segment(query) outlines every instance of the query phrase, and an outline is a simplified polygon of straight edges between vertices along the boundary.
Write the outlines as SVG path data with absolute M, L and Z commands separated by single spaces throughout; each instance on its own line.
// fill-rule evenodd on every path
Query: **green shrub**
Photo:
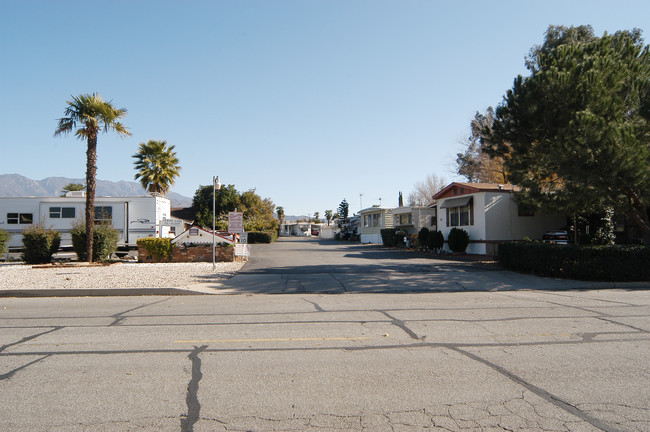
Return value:
M 396 229 L 392 228 L 385 228 L 387 229 L 382 229 L 381 228 L 380 233 L 382 240 L 383 245 L 387 247 L 393 247 L 397 245 L 396 238 Z
M 465 230 L 457 228 L 452 228 L 448 236 L 448 243 L 449 247 L 452 252 L 464 252 L 469 244 L 469 234 Z
M 427 242 L 430 230 L 427 227 L 423 227 L 418 233 L 418 241 L 420 246 L 423 247 L 427 247 Z
M 599 246 L 587 245 L 561 245 L 538 242 L 509 242 L 499 244 L 498 251 L 498 259 L 504 268 L 519 271 L 545 276 L 584 280 L 615 281 L 650 281 L 650 248 L 642 246 L 610 245 Z
M 93 230 L 93 260 L 104 262 L 116 251 L 119 239 L 119 232 L 110 225 L 96 225 Z M 72 244 L 79 261 L 87 261 L 86 248 L 86 230 L 84 221 L 74 224 L 71 230 Z
M 248 244 L 263 243 L 270 243 L 274 242 L 277 238 L 277 231 L 252 231 L 248 233 Z
M 172 246 L 170 238 L 156 238 L 150 237 L 148 238 L 141 238 L 137 240 L 136 244 L 146 250 L 149 255 L 156 261 L 160 262 L 172 260 Z
M 7 248 L 9 241 L 11 235 L 6 231 L 2 230 L 0 230 L 0 255 L 4 255 L 7 251 Z
M 427 247 L 432 250 L 439 250 L 443 248 L 444 244 L 444 237 L 441 231 L 437 230 L 430 230 L 427 240 Z
M 23 248 L 22 259 L 29 264 L 39 264 L 51 262 L 52 256 L 58 249 L 60 245 L 60 233 L 54 230 L 46 229 L 43 225 L 37 224 L 24 229 L 22 235 Z

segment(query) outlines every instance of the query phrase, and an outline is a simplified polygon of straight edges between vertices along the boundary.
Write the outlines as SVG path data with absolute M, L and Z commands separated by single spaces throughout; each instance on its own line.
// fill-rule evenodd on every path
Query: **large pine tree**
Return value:
M 550 27 L 545 45 L 534 49 L 528 63 L 531 75 L 517 78 L 498 109 L 489 141 L 492 154 L 504 157 L 511 181 L 522 187 L 521 201 L 542 208 L 559 210 L 574 214 L 610 207 L 628 215 L 642 231 L 646 244 L 650 244 L 650 224 L 647 210 L 650 204 L 650 54 L 648 46 L 644 46 L 639 31 L 624 31 L 598 38 L 588 31 Z

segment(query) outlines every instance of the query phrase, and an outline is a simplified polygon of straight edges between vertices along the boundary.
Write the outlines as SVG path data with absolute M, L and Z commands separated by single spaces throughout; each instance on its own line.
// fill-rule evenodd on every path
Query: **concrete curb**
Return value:
M 213 295 L 217 292 L 210 292 L 206 290 L 195 290 L 180 288 L 111 288 L 107 289 L 36 289 L 14 290 L 4 290 L 0 291 L 0 298 L 27 298 L 50 297 L 105 297 L 128 296 L 172 296 L 195 295 Z

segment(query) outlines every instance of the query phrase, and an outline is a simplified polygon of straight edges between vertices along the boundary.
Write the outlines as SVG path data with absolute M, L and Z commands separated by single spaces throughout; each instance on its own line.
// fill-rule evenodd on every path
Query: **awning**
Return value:
M 439 208 L 452 208 L 465 206 L 472 202 L 473 197 L 469 195 L 467 196 L 466 196 L 455 198 L 446 199 Z

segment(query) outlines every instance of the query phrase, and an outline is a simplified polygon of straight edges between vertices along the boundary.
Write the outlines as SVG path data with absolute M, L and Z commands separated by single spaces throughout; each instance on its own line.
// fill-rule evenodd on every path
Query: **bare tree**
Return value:
M 489 106 L 484 115 L 476 112 L 474 119 L 470 122 L 470 135 L 463 143 L 466 147 L 465 153 L 457 153 L 457 172 L 464 177 L 471 183 L 475 182 L 482 183 L 508 183 L 508 177 L 504 165 L 504 159 L 499 156 L 492 157 L 485 152 L 483 146 L 484 139 L 491 134 L 495 116 L 494 110 Z
M 408 195 L 408 206 L 428 206 L 434 203 L 433 196 L 434 195 L 445 187 L 447 183 L 445 179 L 434 174 L 429 174 L 424 180 L 419 182 L 414 185 L 414 190 Z

